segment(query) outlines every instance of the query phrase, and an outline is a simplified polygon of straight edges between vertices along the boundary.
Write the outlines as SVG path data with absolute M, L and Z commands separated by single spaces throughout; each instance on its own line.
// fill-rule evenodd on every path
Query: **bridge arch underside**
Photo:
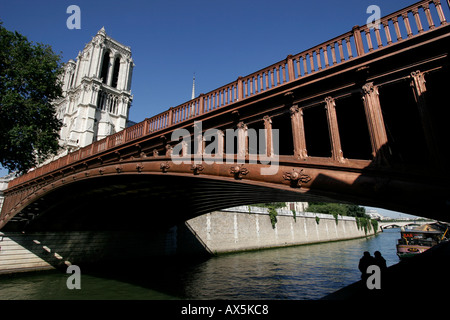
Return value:
M 442 220 L 446 219 L 444 208 L 447 189 L 436 184 L 427 185 L 425 181 L 411 177 L 394 176 L 365 168 L 348 172 L 338 168 L 303 168 L 287 163 L 280 163 L 276 175 L 260 175 L 261 166 L 257 164 L 246 164 L 242 166 L 245 175 L 230 174 L 230 164 L 214 165 L 205 165 L 201 174 L 193 174 L 191 165 L 176 165 L 166 161 L 149 160 L 137 163 L 150 171 L 136 172 L 136 161 L 120 162 L 122 171 L 118 172 L 117 165 L 106 166 L 100 171 L 92 170 L 90 176 L 83 173 L 77 173 L 58 179 L 26 196 L 13 210 L 17 213 L 3 226 L 2 231 L 61 231 L 84 230 L 144 230 L 151 226 L 168 228 L 200 215 L 221 209 L 242 205 L 272 202 L 319 201 L 352 203 L 396 210 Z M 159 168 L 169 163 L 170 172 L 151 171 L 149 167 Z
M 54 189 L 35 199 L 24 207 L 1 231 L 65 231 L 88 230 L 143 230 L 156 225 L 162 228 L 173 226 L 200 215 L 217 210 L 240 205 L 280 201 L 304 201 L 311 198 L 299 192 L 286 189 L 263 186 L 256 183 L 246 183 L 225 179 L 214 179 L 202 177 L 184 175 L 156 174 L 122 174 L 118 175 L 107 175 L 74 182 Z
M 13 228 L 14 221 L 27 222 L 37 211 L 40 216 L 29 223 L 28 228 L 74 228 L 84 226 L 80 221 L 106 227 L 142 227 L 161 218 L 164 223 L 174 220 L 180 221 L 221 208 L 261 202 L 322 200 L 337 202 L 341 201 L 383 208 L 449 222 L 450 194 L 448 180 L 450 176 L 448 151 L 450 110 L 447 91 L 450 85 L 450 32 L 450 24 L 436 29 L 308 75 L 250 97 L 245 98 L 155 131 L 149 131 L 126 142 L 125 136 L 116 144 L 117 135 L 109 137 L 106 150 L 93 152 L 99 145 L 88 146 L 10 182 L 0 217 L 0 229 Z M 178 166 L 172 163 L 170 152 L 184 156 L 200 154 L 206 162 L 211 141 L 207 133 L 209 129 L 216 129 L 217 146 L 214 156 L 221 160 L 226 155 L 245 155 L 247 164 L 230 172 L 232 164 L 212 165 L 205 163 L 193 169 L 190 163 Z M 279 169 L 275 175 L 260 175 L 261 164 L 248 164 L 248 157 L 255 154 L 266 156 L 279 155 Z M 232 151 L 224 147 L 230 135 L 234 143 Z M 176 129 L 183 129 L 183 135 L 172 137 Z M 259 133 L 258 139 L 250 140 L 250 133 Z M 190 142 L 184 148 L 180 137 Z

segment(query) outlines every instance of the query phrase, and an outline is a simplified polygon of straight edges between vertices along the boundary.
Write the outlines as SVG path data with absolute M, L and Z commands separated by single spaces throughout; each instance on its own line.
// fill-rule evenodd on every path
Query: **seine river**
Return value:
M 54 271 L 0 276 L 0 299 L 25 300 L 99 300 L 132 299 L 156 300 L 160 299 L 225 300 L 316 300 L 360 279 L 358 263 L 364 251 L 380 251 L 390 266 L 399 262 L 395 252 L 395 245 L 399 235 L 399 229 L 391 229 L 372 237 L 362 239 L 231 254 L 195 261 L 189 259 L 174 261 L 136 261 L 133 268 L 114 265 L 105 265 L 97 270 L 81 270 L 81 289 L 68 290 L 66 283 L 70 274 Z

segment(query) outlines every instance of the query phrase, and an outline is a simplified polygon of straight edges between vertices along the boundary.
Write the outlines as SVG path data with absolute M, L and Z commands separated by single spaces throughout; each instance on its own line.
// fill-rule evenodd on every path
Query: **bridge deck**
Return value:
M 424 0 L 381 18 L 379 29 L 370 30 L 367 25 L 361 26 L 356 26 L 350 31 L 295 55 L 290 55 L 286 58 L 252 74 L 239 78 L 235 81 L 173 108 L 154 116 L 74 152 L 48 164 L 31 171 L 13 180 L 8 184 L 10 188 L 83 160 L 88 157 L 99 155 L 125 143 L 131 143 L 145 136 L 154 135 L 168 128 L 175 128 L 186 122 L 192 123 L 204 114 L 242 101 L 269 92 L 274 89 L 311 76 L 353 60 L 370 55 L 379 50 L 394 46 L 404 41 L 434 30 L 447 24 L 440 1 L 430 0 Z M 439 21 L 433 21 L 432 12 L 433 7 L 437 14 Z M 399 27 L 402 20 L 407 34 Z M 425 25 L 420 21 L 425 18 Z
M 40 206 L 57 213 L 68 190 L 86 197 L 76 201 L 92 201 L 94 195 L 112 200 L 112 194 L 133 196 L 137 203 L 109 202 L 109 209 L 119 208 L 126 211 L 128 205 L 139 211 L 147 203 L 176 190 L 189 209 L 187 216 L 224 207 L 250 203 L 256 199 L 290 201 L 305 199 L 332 199 L 424 215 L 432 218 L 447 217 L 450 190 L 445 178 L 449 175 L 448 159 L 442 156 L 448 143 L 445 135 L 447 131 L 448 108 L 432 108 L 441 105 L 448 88 L 450 28 L 439 0 L 424 0 L 381 18 L 379 29 L 370 30 L 367 26 L 356 26 L 351 31 L 267 67 L 164 112 L 31 171 L 9 182 L 0 218 L 0 228 L 21 211 L 31 213 Z M 264 129 L 266 137 L 263 156 L 270 160 L 268 165 L 261 157 L 252 162 L 255 150 L 251 150 L 247 142 L 241 143 L 230 154 L 217 149 L 214 158 L 205 157 L 205 145 L 201 141 L 194 152 L 204 157 L 199 163 L 194 162 L 196 154 L 183 154 L 183 164 L 175 164 L 172 154 L 174 142 L 168 138 L 176 129 L 186 129 L 195 145 L 197 123 L 202 123 L 201 135 L 212 128 L 237 130 L 237 140 L 249 141 L 248 129 Z M 275 153 L 271 141 L 279 128 L 279 151 Z M 274 174 L 265 175 L 260 172 L 273 165 L 278 169 Z M 136 184 L 136 190 L 124 190 L 126 183 Z M 190 193 L 191 186 L 197 186 L 202 192 Z M 345 129 L 358 126 L 357 134 Z M 177 202 L 177 197 L 166 197 L 168 202 Z M 442 131 L 436 135 L 433 129 L 435 124 Z M 244 163 L 235 165 L 242 155 Z M 360 133 L 365 130 L 366 141 Z M 96 204 L 91 207 L 102 211 Z

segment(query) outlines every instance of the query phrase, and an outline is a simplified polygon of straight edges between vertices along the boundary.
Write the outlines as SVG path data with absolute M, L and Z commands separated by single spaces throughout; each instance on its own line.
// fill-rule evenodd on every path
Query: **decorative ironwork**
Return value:
M 243 176 L 247 175 L 249 172 L 249 170 L 242 165 L 235 165 L 230 168 L 230 174 L 233 174 L 235 178 L 239 180 L 243 178 Z
M 168 162 L 165 162 L 160 164 L 160 169 L 164 172 L 162 173 L 166 173 L 170 168 L 170 166 Z
M 294 169 L 293 168 L 291 172 L 286 172 L 282 175 L 284 180 L 289 180 L 290 182 L 291 187 L 298 188 L 302 187 L 302 183 L 306 183 L 310 181 L 311 179 L 312 178 L 308 175 L 303 173 L 303 169 L 299 170 Z
M 142 172 L 142 171 L 144 167 L 142 163 L 138 163 L 137 165 L 136 163 L 136 169 L 138 172 Z
M 194 164 L 191 166 L 191 170 L 193 170 L 194 174 L 195 175 L 199 175 L 201 171 L 205 170 L 204 169 L 204 166 L 201 164 Z

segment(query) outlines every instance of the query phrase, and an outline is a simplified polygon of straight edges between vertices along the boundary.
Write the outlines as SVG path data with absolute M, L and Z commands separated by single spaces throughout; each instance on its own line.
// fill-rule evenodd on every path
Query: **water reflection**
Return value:
M 50 272 L 0 277 L 0 299 L 221 299 L 298 299 L 318 299 L 360 279 L 358 264 L 364 250 L 372 253 L 378 249 L 387 261 L 388 266 L 399 262 L 395 252 L 395 243 L 398 236 L 398 230 L 388 230 L 375 237 L 345 241 L 225 255 L 201 261 L 181 260 L 136 262 L 130 267 L 106 264 L 97 269 L 82 269 L 81 290 L 68 290 L 66 286 L 68 275 L 55 272 Z

